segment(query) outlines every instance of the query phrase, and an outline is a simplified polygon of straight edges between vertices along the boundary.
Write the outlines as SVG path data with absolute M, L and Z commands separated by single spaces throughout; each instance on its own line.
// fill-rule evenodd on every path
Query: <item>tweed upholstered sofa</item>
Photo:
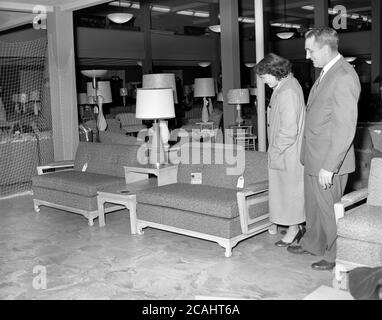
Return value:
M 124 166 L 138 164 L 138 159 L 142 154 L 141 146 L 137 145 L 107 144 L 103 143 L 79 142 L 74 161 L 66 161 L 38 167 L 38 174 L 32 178 L 32 184 L 34 207 L 36 212 L 40 212 L 40 205 L 57 208 L 84 215 L 88 220 L 88 225 L 93 225 L 93 219 L 98 216 L 97 197 L 97 192 L 104 187 L 120 183 L 125 181 Z M 109 212 L 117 209 L 120 207 L 109 207 L 104 211 Z
M 268 202 L 267 154 L 263 152 L 247 151 L 237 146 L 238 151 L 237 155 L 244 161 L 232 172 L 226 169 L 233 168 L 225 161 L 218 162 L 217 150 L 229 146 L 216 144 L 211 153 L 213 159 L 204 158 L 206 151 L 184 144 L 180 149 L 183 161 L 178 165 L 177 182 L 173 184 L 142 190 L 137 193 L 137 216 L 138 234 L 142 234 L 142 229 L 148 227 L 160 229 L 217 242 L 226 249 L 225 253 L 226 257 L 230 257 L 232 253 L 232 248 L 240 241 L 268 229 L 269 225 Z M 191 159 L 199 149 L 200 161 L 194 161 L 192 165 L 184 162 L 183 156 L 186 149 Z M 238 181 L 241 175 L 244 179 L 242 187 Z
M 340 202 L 335 204 L 335 211 L 337 222 L 338 235 L 337 242 L 337 253 L 335 273 L 335 277 L 332 285 L 346 289 L 347 277 L 347 272 L 353 268 L 362 266 L 375 267 L 382 265 L 382 158 L 372 158 L 371 165 L 368 188 L 354 191 L 343 196 Z M 357 206 L 358 202 L 367 199 L 365 203 Z M 346 211 L 345 208 L 353 207 Z

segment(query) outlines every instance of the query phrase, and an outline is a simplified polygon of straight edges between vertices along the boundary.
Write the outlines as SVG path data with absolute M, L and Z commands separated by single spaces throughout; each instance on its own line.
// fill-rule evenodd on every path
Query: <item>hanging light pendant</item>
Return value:
M 119 1 L 119 12 L 107 14 L 107 18 L 113 22 L 118 24 L 122 24 L 128 22 L 133 16 L 133 14 L 125 12 L 122 12 L 122 8 L 121 5 L 120 0 Z
M 294 32 L 287 31 L 289 32 L 278 32 L 276 35 L 281 39 L 289 39 L 293 37 L 294 36 Z M 284 0 L 284 25 L 286 25 L 286 0 Z

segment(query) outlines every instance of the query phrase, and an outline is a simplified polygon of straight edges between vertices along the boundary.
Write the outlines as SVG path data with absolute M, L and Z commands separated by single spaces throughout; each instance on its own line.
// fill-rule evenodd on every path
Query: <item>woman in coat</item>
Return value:
M 277 225 L 289 226 L 285 236 L 279 241 L 274 244 L 283 247 L 300 240 L 305 230 L 301 225 L 305 221 L 304 198 L 303 167 L 300 162 L 300 152 L 304 126 L 305 110 L 304 95 L 300 85 L 291 72 L 291 64 L 288 60 L 274 54 L 270 53 L 256 65 L 256 73 L 273 91 L 267 112 L 268 118 L 268 142 L 269 200 L 270 220 L 273 224 L 269 230 L 271 234 L 277 234 Z

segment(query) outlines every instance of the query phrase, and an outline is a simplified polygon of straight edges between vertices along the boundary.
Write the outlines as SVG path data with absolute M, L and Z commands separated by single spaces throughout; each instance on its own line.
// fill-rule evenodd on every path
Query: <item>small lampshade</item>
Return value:
M 40 101 L 40 95 L 39 90 L 35 90 L 31 92 L 30 95 L 30 101 Z
M 102 76 L 106 75 L 106 74 L 108 70 L 81 70 L 81 74 L 82 74 L 90 78 L 98 77 L 102 77 Z
M 175 117 L 173 90 L 170 88 L 153 89 L 151 88 L 137 88 L 136 107 L 136 118 L 141 119 L 166 119 Z
M 79 93 L 78 96 L 77 101 L 79 105 L 84 105 L 88 103 L 88 101 L 87 94 L 85 93 Z
M 25 93 L 21 93 L 19 96 L 19 101 L 22 103 L 27 103 L 28 101 L 28 95 Z
M 251 96 L 257 96 L 257 88 L 249 88 L 249 92 Z
M 223 97 L 223 93 L 222 92 L 218 92 L 217 97 L 217 101 L 222 102 L 224 101 Z
M 215 82 L 214 78 L 195 78 L 194 89 L 194 97 L 211 97 L 215 96 Z
M 230 89 L 228 92 L 227 96 L 228 98 L 228 104 L 244 104 L 249 103 L 250 99 L 249 98 L 249 90 L 247 89 Z
M 121 88 L 120 89 L 120 96 L 127 96 L 128 94 L 127 88 L 123 87 Z
M 87 85 L 87 96 L 97 96 L 98 100 L 101 96 L 102 98 L 102 103 L 111 103 L 112 101 L 111 89 L 109 81 L 98 81 L 97 84 L 97 89 L 95 90 L 92 86 L 92 82 L 88 82 Z
M 150 88 L 154 89 L 167 88 L 172 88 L 173 90 L 174 99 L 174 103 L 178 104 L 177 95 L 176 84 L 175 79 L 175 75 L 172 73 L 161 73 L 157 74 L 147 74 L 143 75 L 142 84 L 142 88 Z

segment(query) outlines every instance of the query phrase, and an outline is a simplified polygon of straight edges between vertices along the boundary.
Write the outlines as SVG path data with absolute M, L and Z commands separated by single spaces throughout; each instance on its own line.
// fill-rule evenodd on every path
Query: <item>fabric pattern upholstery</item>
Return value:
M 205 185 L 198 185 L 175 183 L 177 184 L 172 184 L 140 191 L 137 195 L 137 202 L 191 211 L 199 213 L 227 218 L 232 218 L 238 216 L 238 208 L 236 198 L 236 194 L 233 190 L 224 188 L 213 187 Z
M 382 158 L 373 158 L 371 161 L 371 165 L 370 172 L 368 189 L 369 195 L 368 193 L 367 203 L 370 205 L 381 206 L 381 211 L 382 209 Z
M 337 259 L 353 262 L 364 265 L 372 267 L 376 267 L 381 265 L 382 257 L 382 243 L 376 243 L 356 240 L 350 238 L 338 237 L 337 242 Z
M 120 122 L 122 126 L 133 125 L 142 125 L 142 120 L 136 118 L 135 113 L 118 113 L 115 118 L 120 121 Z
M 77 149 L 74 166 L 74 170 L 78 171 L 82 171 L 87 164 L 86 172 L 90 172 L 115 176 L 120 177 L 124 177 L 124 171 L 123 167 L 132 164 L 137 164 L 138 162 L 137 156 L 140 146 L 136 146 L 115 144 L 110 145 L 102 144 L 102 149 L 97 143 L 85 142 L 80 142 Z
M 97 192 L 100 188 L 118 183 L 124 182 L 124 178 L 117 177 L 109 175 L 86 172 L 81 172 L 81 174 L 74 170 L 72 171 L 60 171 L 44 175 L 40 175 L 32 177 L 32 182 L 34 186 L 65 192 L 77 194 L 87 197 L 92 197 L 97 196 Z
M 137 202 L 137 215 L 138 219 L 154 222 L 166 225 L 193 231 L 199 232 L 229 239 L 242 234 L 239 216 L 229 219 L 219 217 L 211 215 L 196 213 L 191 211 L 153 205 Z M 266 206 L 268 202 L 265 202 L 265 207 L 258 208 L 255 215 L 250 217 L 254 218 L 261 215 L 269 211 L 263 211 L 268 209 Z M 259 225 L 264 222 L 259 221 L 250 226 L 252 227 Z
M 378 243 L 382 244 L 382 208 L 379 206 L 373 206 L 365 204 L 348 213 L 345 219 L 339 219 L 337 228 L 339 236 L 352 239 L 357 239 L 361 241 L 371 242 Z

